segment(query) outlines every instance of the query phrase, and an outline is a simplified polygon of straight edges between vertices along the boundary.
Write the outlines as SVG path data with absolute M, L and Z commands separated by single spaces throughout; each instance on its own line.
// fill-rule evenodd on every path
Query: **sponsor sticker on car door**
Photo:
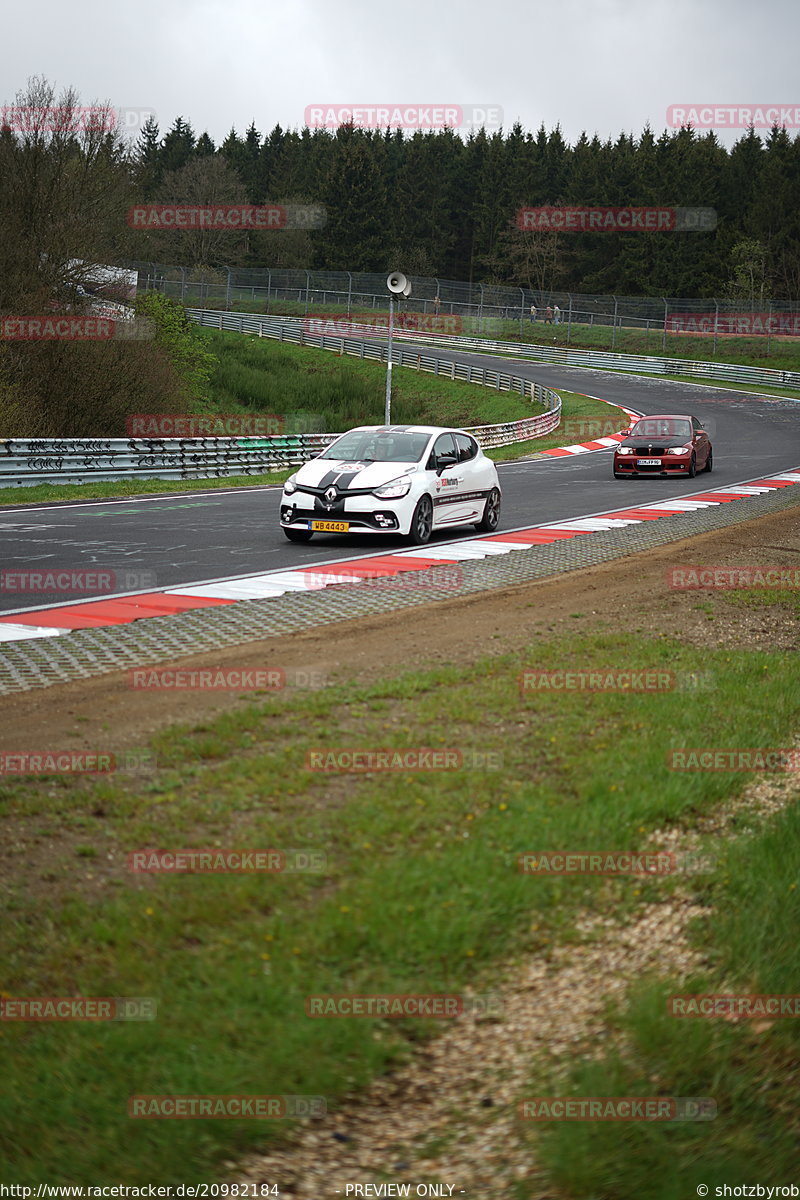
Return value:
M 434 525 L 441 526 L 456 524 L 465 519 L 468 506 L 464 501 L 465 483 L 465 464 L 458 461 L 459 453 L 452 433 L 445 433 L 436 439 L 434 446 L 434 454 L 437 465 L 434 487 Z M 449 465 L 441 466 L 442 456 L 448 456 L 453 460 Z

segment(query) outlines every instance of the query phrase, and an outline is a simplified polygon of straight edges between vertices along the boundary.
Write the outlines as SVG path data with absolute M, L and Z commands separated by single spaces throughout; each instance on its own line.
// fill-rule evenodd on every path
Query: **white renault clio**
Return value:
M 499 524 L 501 493 L 495 464 L 486 457 L 473 436 L 454 427 L 392 426 L 362 426 L 344 433 L 319 456 L 304 465 L 285 482 L 280 507 L 280 523 L 288 540 L 305 543 L 316 533 L 381 533 L 407 536 L 414 544 L 425 544 L 434 531 L 472 525 L 480 532 L 493 532 Z

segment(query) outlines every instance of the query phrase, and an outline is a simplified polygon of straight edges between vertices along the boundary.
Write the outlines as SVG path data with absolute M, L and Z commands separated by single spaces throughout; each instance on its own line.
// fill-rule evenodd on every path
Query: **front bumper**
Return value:
M 649 475 L 688 475 L 691 461 L 691 453 L 683 455 L 665 455 L 655 456 L 635 455 L 614 455 L 614 471 L 623 474 L 638 475 L 642 476 Z M 645 457 L 659 460 L 657 465 L 641 465 L 640 460 Z
M 410 523 L 410 517 L 406 516 L 390 505 L 380 503 L 378 497 L 362 497 L 357 507 L 341 509 L 329 513 L 317 511 L 312 505 L 298 503 L 298 496 L 282 497 L 280 509 L 280 527 L 324 533 L 386 533 L 390 534 L 407 533 Z M 314 522 L 322 522 L 334 525 L 347 525 L 346 529 L 313 529 Z M 371 500 L 372 504 L 363 502 Z

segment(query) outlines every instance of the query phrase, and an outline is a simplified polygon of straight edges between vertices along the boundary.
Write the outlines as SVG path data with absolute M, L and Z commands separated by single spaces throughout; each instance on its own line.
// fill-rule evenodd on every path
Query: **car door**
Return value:
M 700 422 L 692 416 L 691 420 L 692 426 L 693 444 L 696 455 L 696 464 L 698 469 L 705 467 L 708 457 L 710 442 L 707 434 Z
M 464 432 L 457 431 L 453 435 L 459 454 L 459 464 L 464 473 L 462 520 L 470 523 L 479 521 L 483 516 L 487 496 L 494 485 L 495 475 L 493 464 L 480 453 L 479 447 L 474 437 Z
M 466 519 L 464 515 L 465 505 L 464 498 L 466 473 L 465 464 L 460 461 L 460 454 L 453 434 L 449 432 L 438 435 L 433 446 L 429 466 L 433 471 L 434 526 L 440 528 L 461 523 Z

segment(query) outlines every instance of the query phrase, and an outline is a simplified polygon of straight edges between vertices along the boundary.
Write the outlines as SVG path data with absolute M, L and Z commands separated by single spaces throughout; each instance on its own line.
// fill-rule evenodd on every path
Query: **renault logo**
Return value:
M 336 499 L 337 493 L 335 487 L 329 487 L 324 493 L 324 498 L 328 504 L 332 505 Z

